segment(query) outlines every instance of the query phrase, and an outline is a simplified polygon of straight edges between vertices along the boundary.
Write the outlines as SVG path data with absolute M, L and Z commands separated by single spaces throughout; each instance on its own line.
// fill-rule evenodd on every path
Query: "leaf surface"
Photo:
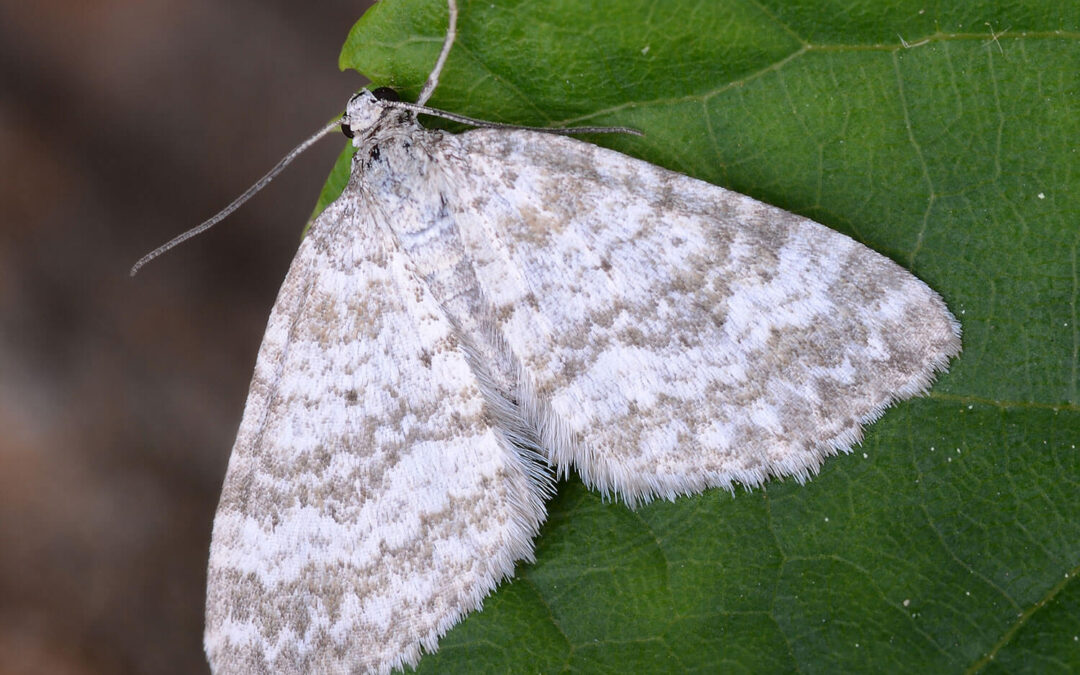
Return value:
M 681 0 L 584 2 L 564 0 L 462 1 L 458 37 L 430 106 L 484 119 L 533 125 L 625 125 L 642 129 L 646 137 L 602 136 L 594 141 L 813 218 L 895 259 L 940 292 L 964 327 L 964 351 L 927 397 L 899 404 L 868 429 L 865 442 L 852 453 L 827 461 L 820 475 L 803 487 L 790 480 L 734 495 L 716 491 L 632 510 L 605 502 L 574 479 L 561 483 L 536 546 L 538 554 L 420 662 L 422 672 L 622 672 L 1065 671 L 1080 664 L 1080 453 L 1078 294 L 1080 290 L 1080 12 L 1047 0 L 1013 2 L 885 3 Z M 340 62 L 414 100 L 439 51 L 446 25 L 445 0 L 382 0 L 357 23 L 344 46 Z

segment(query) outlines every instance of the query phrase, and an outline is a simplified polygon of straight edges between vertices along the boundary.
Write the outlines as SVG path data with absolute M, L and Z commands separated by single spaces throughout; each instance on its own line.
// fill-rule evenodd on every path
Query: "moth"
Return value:
M 214 521 L 208 579 L 205 646 L 215 672 L 390 672 L 436 650 L 439 638 L 534 553 L 532 547 L 557 477 L 576 470 L 585 484 L 632 507 L 650 500 L 760 484 L 774 475 L 807 480 L 827 458 L 861 440 L 863 427 L 895 402 L 923 392 L 961 349 L 959 325 L 935 291 L 886 257 L 822 225 L 719 187 L 563 135 L 489 125 L 456 135 L 422 128 L 415 117 L 434 89 L 454 39 L 457 8 L 449 1 L 450 21 L 442 53 L 416 105 L 363 91 L 351 99 L 341 123 L 356 148 L 349 185 L 313 224 L 290 267 L 270 316 Z

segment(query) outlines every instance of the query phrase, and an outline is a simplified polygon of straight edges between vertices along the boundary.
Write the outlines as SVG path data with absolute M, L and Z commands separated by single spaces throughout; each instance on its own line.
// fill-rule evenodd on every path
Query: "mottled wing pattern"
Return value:
M 861 425 L 876 418 L 890 403 L 922 392 L 960 349 L 959 326 L 935 292 L 891 260 L 824 226 L 726 190 L 604 149 L 563 137 L 522 131 L 476 130 L 460 135 L 448 159 L 460 173 L 462 233 L 510 349 L 520 358 L 538 394 L 555 412 L 540 434 L 561 471 L 573 464 L 588 483 L 630 501 L 698 492 L 706 487 L 759 484 L 771 475 L 792 475 L 802 480 L 816 472 L 824 458 L 862 439 Z
M 311 673 L 382 672 L 418 661 L 421 647 L 434 652 L 438 638 L 512 572 L 514 561 L 532 558 L 532 540 L 544 516 L 542 498 L 502 433 L 488 424 L 478 385 L 440 308 L 386 233 L 372 222 L 372 207 L 355 198 L 339 200 L 320 217 L 300 247 L 271 314 L 214 524 L 209 570 L 205 647 L 216 673 Z

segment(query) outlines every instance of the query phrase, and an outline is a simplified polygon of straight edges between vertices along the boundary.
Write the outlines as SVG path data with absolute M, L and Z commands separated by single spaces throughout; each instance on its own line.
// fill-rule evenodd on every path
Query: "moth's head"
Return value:
M 363 131 L 374 126 L 386 112 L 387 108 L 383 101 L 398 101 L 399 97 L 395 90 L 387 87 L 381 87 L 371 91 L 363 89 L 353 95 L 347 105 L 345 114 L 341 123 L 341 130 L 346 137 L 353 138 L 362 135 Z

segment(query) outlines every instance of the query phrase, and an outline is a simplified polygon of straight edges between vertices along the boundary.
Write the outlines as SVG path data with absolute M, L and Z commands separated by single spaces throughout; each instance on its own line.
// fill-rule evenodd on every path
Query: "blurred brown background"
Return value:
M 126 271 L 139 256 L 222 208 L 296 144 L 342 109 L 349 94 L 364 83 L 357 74 L 337 71 L 337 50 L 369 0 L 292 3 L 281 0 L 111 0 L 84 2 L 0 0 L 0 531 L 0 673 L 189 673 L 206 671 L 201 642 L 205 564 L 213 511 L 269 309 L 341 140 L 324 141 L 219 228 L 152 263 L 132 281 Z

